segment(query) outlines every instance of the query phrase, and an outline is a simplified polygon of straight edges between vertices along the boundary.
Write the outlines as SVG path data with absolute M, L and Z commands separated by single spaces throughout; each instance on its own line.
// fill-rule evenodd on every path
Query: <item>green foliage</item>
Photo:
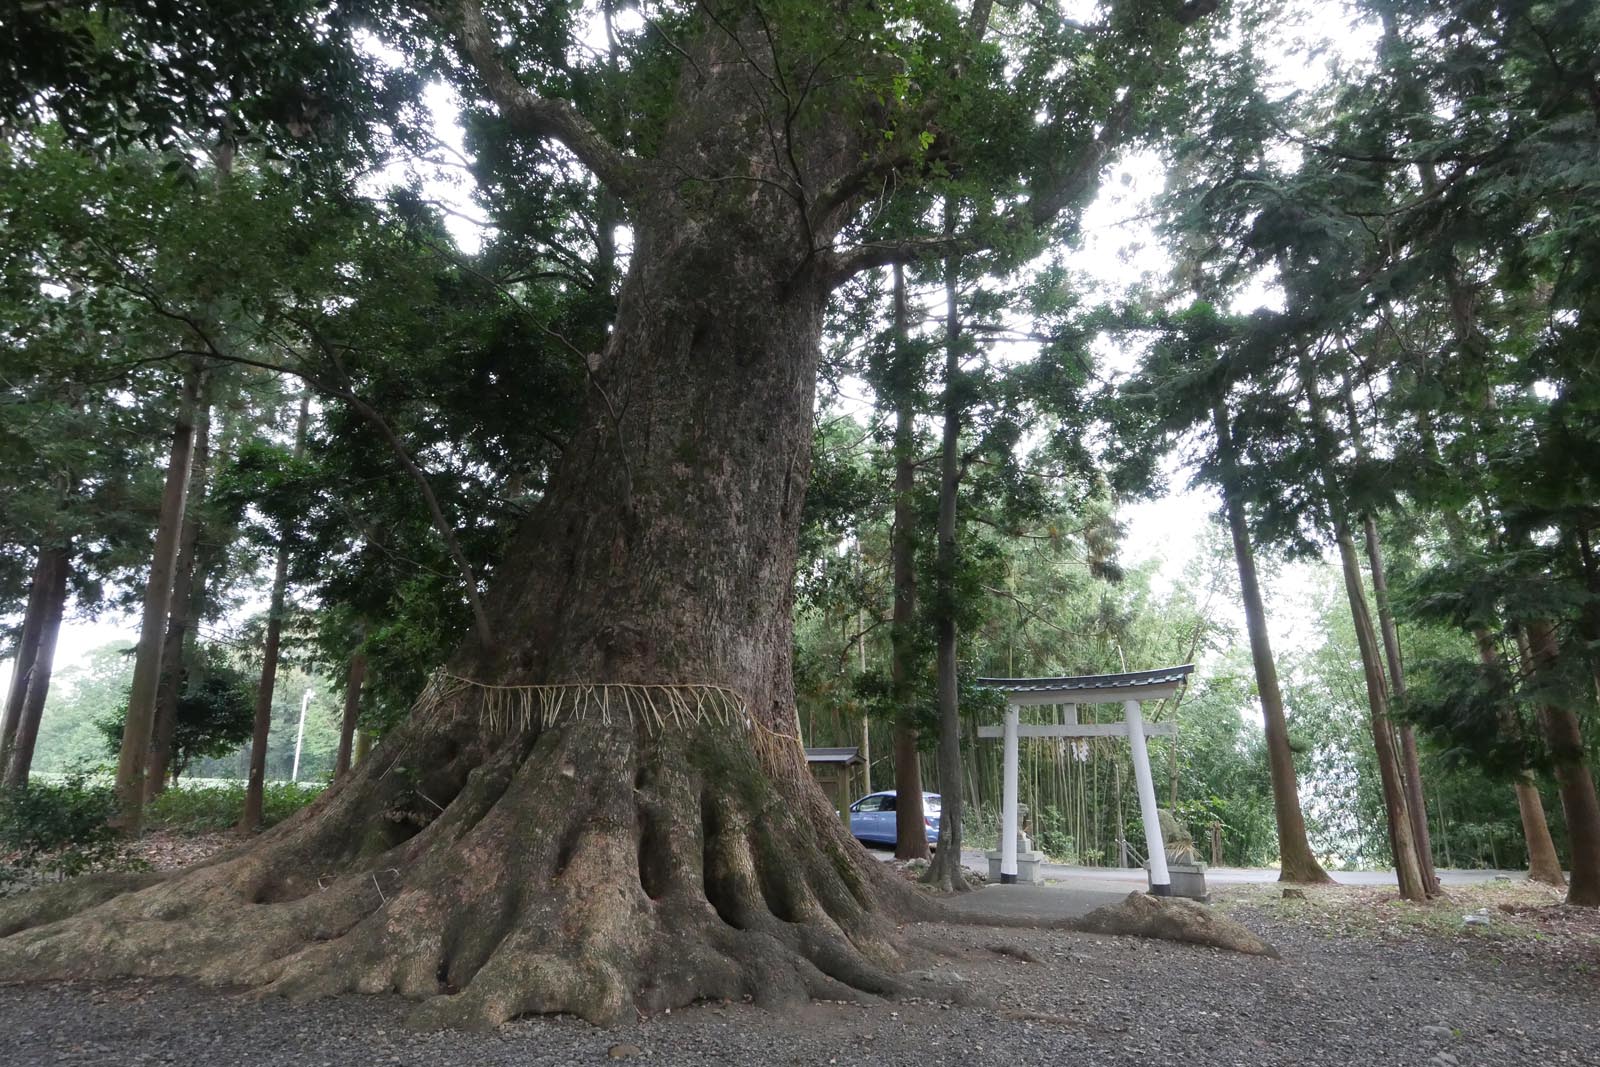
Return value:
M 105 760 L 104 738 L 96 723 L 124 713 L 132 667 L 131 646 L 121 641 L 93 648 L 81 662 L 56 672 L 42 717 L 33 766 L 35 771 L 54 774 L 67 773 L 80 766 L 93 766 Z
M 197 651 L 195 666 L 188 673 L 184 690 L 178 695 L 171 767 L 174 778 L 179 777 L 196 759 L 217 758 L 230 753 L 250 738 L 253 724 L 254 682 L 246 673 L 228 661 L 222 650 L 214 645 L 201 645 Z M 113 713 L 94 721 L 104 741 L 104 754 L 114 759 L 120 749 L 127 707 L 120 700 Z
M 76 771 L 54 782 L 35 780 L 17 788 L 0 789 L 0 892 L 11 882 L 64 879 L 95 870 L 137 868 L 138 861 L 129 857 L 119 833 L 108 823 L 116 811 L 116 796 L 110 784 Z
M 145 809 L 145 823 L 150 829 L 165 830 L 183 834 L 222 832 L 237 826 L 243 814 L 245 788 L 243 782 L 233 783 L 191 783 L 169 788 L 148 802 Z M 283 782 L 269 782 L 264 789 L 263 826 L 270 826 L 291 816 L 315 800 L 321 787 Z

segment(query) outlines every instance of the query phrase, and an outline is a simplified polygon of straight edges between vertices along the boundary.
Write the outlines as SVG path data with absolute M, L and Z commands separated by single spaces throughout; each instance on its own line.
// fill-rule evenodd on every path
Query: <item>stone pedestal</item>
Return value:
M 1208 898 L 1205 876 L 1207 865 L 1186 852 L 1182 854 L 1168 853 L 1167 859 L 1172 895 L 1206 902 Z M 1149 864 L 1147 860 L 1144 865 L 1148 886 Z
M 1017 840 L 1017 884 L 1042 884 L 1044 879 L 1042 868 L 1045 858 L 1042 852 L 1034 850 L 1032 841 L 1026 833 L 1018 831 Z M 1000 884 L 1001 878 L 1002 852 L 999 848 L 986 852 L 988 863 L 988 880 L 990 884 Z

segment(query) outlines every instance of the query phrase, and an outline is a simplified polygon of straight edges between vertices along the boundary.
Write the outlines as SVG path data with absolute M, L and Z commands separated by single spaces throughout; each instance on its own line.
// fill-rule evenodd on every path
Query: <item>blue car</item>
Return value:
M 850 808 L 850 826 L 853 836 L 864 843 L 890 845 L 897 844 L 897 832 L 896 791 L 888 790 L 870 794 L 853 803 Z M 928 844 L 933 847 L 937 841 L 941 808 L 941 798 L 939 794 L 923 793 L 924 830 Z

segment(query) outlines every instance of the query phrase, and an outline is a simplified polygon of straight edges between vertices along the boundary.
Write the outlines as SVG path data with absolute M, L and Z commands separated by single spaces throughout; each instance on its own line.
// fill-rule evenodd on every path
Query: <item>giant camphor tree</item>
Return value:
M 612 332 L 589 362 L 584 412 L 539 503 L 522 526 L 488 604 L 489 632 L 471 637 L 424 693 L 410 719 L 309 811 L 229 859 L 127 892 L 127 881 L 80 884 L 9 913 L 0 961 L 5 978 L 117 973 L 184 974 L 302 994 L 391 989 L 422 1000 L 423 1022 L 486 1024 L 528 1012 L 567 1011 L 594 1020 L 747 992 L 764 1001 L 896 989 L 893 922 L 920 900 L 850 842 L 805 768 L 796 739 L 790 668 L 790 584 L 811 439 L 812 397 L 824 309 L 832 289 L 858 271 L 928 254 L 1006 246 L 1015 255 L 1081 206 L 1115 145 L 1146 128 L 1210 2 L 1111 2 L 1081 24 L 1046 6 L 964 10 L 948 3 L 715 3 L 662 10 L 624 44 L 622 63 L 589 65 L 559 35 L 571 10 L 458 1 L 393 13 L 380 24 L 396 41 L 447 68 L 467 93 L 491 99 L 513 137 L 571 152 L 624 208 L 633 243 Z M 899 187 L 947 181 L 1006 191 L 1001 210 L 943 233 L 877 240 L 865 207 Z M 986 41 L 992 17 L 1007 24 L 1008 56 Z

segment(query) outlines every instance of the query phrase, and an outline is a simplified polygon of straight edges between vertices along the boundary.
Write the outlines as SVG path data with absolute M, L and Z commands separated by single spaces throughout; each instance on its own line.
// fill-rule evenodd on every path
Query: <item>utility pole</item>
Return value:
M 297 782 L 302 750 L 304 732 L 307 709 L 312 697 L 312 690 L 308 688 L 303 694 L 299 715 L 295 748 L 291 776 L 291 782 Z

